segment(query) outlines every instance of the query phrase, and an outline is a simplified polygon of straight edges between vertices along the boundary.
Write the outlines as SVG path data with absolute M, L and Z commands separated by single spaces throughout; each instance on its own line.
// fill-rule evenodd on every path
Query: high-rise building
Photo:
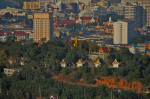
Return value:
M 114 44 L 131 44 L 134 37 L 134 20 L 126 19 L 122 19 L 124 20 L 118 20 L 118 22 L 114 22 Z
M 145 23 L 147 27 L 149 26 L 150 28 L 150 4 L 147 4 L 143 5 L 143 6 L 145 14 Z
M 125 6 L 121 4 L 116 5 L 118 6 L 110 6 L 109 10 L 114 12 L 119 15 L 124 15 L 125 10 Z
M 40 9 L 41 7 L 41 6 L 40 2 L 24 2 L 24 4 L 23 9 L 27 10 L 28 9 L 32 9 L 30 10 L 35 9 Z
M 54 4 L 58 1 L 60 0 L 39 0 L 39 2 L 40 2 L 42 7 L 46 6 L 45 5 L 45 3 L 53 3 Z
M 121 3 L 128 3 L 126 2 L 131 3 L 133 3 L 138 2 L 144 4 L 150 4 L 150 0 L 121 0 Z
M 53 12 L 47 12 L 49 13 L 44 12 L 46 13 L 34 13 L 33 25 L 33 29 L 34 33 L 33 34 L 33 38 L 35 42 L 39 42 L 42 38 L 46 38 L 46 41 L 51 40 L 53 37 Z
M 144 13 L 145 15 L 143 7 L 141 6 L 130 4 L 125 6 L 125 11 L 124 15 L 126 19 L 131 19 L 135 21 L 135 27 L 137 27 L 137 28 L 145 26 L 145 23 L 144 25 L 145 21 L 144 18 L 145 20 L 144 16 L 145 18 Z

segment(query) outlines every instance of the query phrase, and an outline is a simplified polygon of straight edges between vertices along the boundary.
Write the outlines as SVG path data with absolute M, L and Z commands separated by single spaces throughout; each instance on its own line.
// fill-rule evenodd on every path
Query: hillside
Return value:
M 103 84 L 108 86 L 109 87 L 114 89 L 114 88 L 118 89 L 122 89 L 136 91 L 141 90 L 141 92 L 144 88 L 140 82 L 136 81 L 127 82 L 125 79 L 116 79 L 112 77 L 100 77 L 99 81 L 97 78 L 95 78 L 96 82 L 96 84 L 88 84 L 84 82 L 82 78 L 81 77 L 80 81 L 76 82 L 72 82 L 69 80 L 71 76 L 72 75 L 67 75 L 59 74 L 54 76 L 53 75 L 53 79 L 55 79 L 59 81 L 59 82 L 62 81 L 65 83 L 71 84 L 75 85 L 74 84 L 80 85 L 91 86 L 95 87 L 99 85 L 103 85 Z

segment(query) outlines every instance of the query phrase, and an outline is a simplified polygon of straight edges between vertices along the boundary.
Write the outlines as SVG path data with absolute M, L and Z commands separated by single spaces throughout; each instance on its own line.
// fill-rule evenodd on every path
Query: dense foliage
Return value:
M 119 76 L 126 77 L 130 80 L 136 79 L 140 80 L 143 84 L 147 85 L 149 82 L 150 71 L 149 57 L 145 55 L 141 55 L 139 54 L 135 55 L 131 54 L 127 48 L 120 48 L 120 50 L 111 49 L 111 51 L 109 55 L 107 65 L 104 61 L 102 66 L 97 68 L 87 67 L 90 65 L 86 64 L 85 66 L 78 68 L 65 68 L 61 69 L 60 62 L 64 57 L 70 67 L 75 63 L 81 58 L 86 61 L 87 57 L 86 55 L 90 49 L 88 48 L 93 48 L 90 50 L 94 51 L 98 49 L 98 46 L 91 43 L 85 41 L 81 41 L 77 48 L 75 47 L 70 48 L 73 44 L 73 42 L 63 41 L 49 41 L 43 44 L 38 47 L 38 43 L 33 43 L 31 40 L 31 43 L 22 45 L 18 42 L 14 42 L 15 38 L 10 38 L 5 42 L 0 42 L 0 78 L 1 82 L 2 94 L 0 94 L 0 97 L 10 99 L 14 98 L 19 99 L 28 98 L 26 99 L 31 99 L 35 97 L 39 97 L 39 88 L 43 97 L 49 98 L 50 95 L 55 94 L 59 95 L 60 99 L 83 99 L 84 97 L 88 99 L 110 99 L 111 95 L 111 89 L 104 86 L 93 87 L 89 87 L 77 85 L 71 85 L 56 81 L 52 79 L 52 76 L 59 73 L 64 73 L 62 74 L 67 75 L 71 74 L 73 78 L 70 78 L 70 81 L 75 82 L 79 80 L 82 77 L 85 83 L 95 84 L 97 82 L 93 78 L 98 75 L 98 77 L 103 76 Z M 121 94 L 112 90 L 113 95 L 117 99 L 137 99 L 137 95 L 134 92 L 122 90 Z M 16 72 L 10 77 L 6 77 L 6 76 L 3 72 L 3 67 L 11 67 L 24 68 L 20 73 Z M 125 66 L 121 68 L 117 69 L 111 69 L 107 67 L 115 58 Z M 19 62 L 21 57 L 28 59 L 24 61 L 27 65 L 22 66 Z M 7 60 L 11 57 L 15 60 L 11 65 Z M 143 96 L 146 97 L 148 96 Z

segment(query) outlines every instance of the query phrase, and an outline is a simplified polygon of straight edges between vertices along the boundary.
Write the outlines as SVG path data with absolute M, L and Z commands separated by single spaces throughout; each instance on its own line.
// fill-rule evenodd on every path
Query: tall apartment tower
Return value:
M 33 34 L 33 38 L 35 42 L 39 42 L 42 38 L 46 38 L 46 41 L 51 40 L 52 40 L 53 36 L 53 13 L 51 12 L 46 12 L 44 13 L 34 13 L 33 25 L 33 29 L 34 33 Z
M 114 22 L 114 44 L 131 44 L 134 37 L 134 20 L 126 19 L 122 19 L 124 20 L 118 20 L 118 22 Z
M 135 27 L 138 28 L 143 28 L 141 27 L 145 26 L 145 19 L 144 21 L 145 17 L 144 19 L 145 15 L 144 10 L 142 6 L 134 5 L 126 5 L 125 8 L 125 14 L 124 14 L 126 19 L 131 19 L 135 21 Z
M 145 10 L 145 23 L 147 27 L 150 27 L 150 4 L 144 4 L 143 7 Z

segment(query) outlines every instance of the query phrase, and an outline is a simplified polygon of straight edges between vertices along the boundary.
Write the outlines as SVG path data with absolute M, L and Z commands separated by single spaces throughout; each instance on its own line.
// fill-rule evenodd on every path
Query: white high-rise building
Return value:
M 114 44 L 131 44 L 134 37 L 134 20 L 126 19 L 122 19 L 124 20 L 119 20 L 116 22 L 114 22 Z

